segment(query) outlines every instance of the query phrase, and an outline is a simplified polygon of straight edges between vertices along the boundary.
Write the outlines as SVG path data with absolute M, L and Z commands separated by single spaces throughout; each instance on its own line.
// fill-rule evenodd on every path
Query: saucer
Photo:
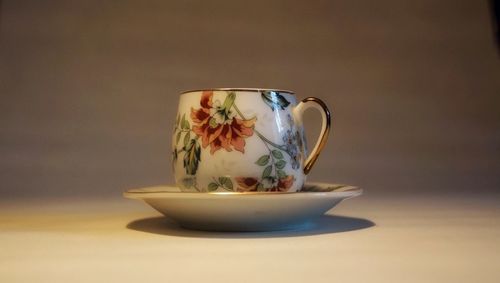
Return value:
M 251 192 L 247 193 L 237 193 L 225 192 L 205 193 L 183 192 L 176 186 L 159 186 L 128 190 L 124 194 L 125 198 L 142 200 L 184 228 L 200 230 L 229 231 L 262 231 L 296 229 L 308 224 L 311 220 L 322 215 L 343 200 L 361 195 L 363 190 L 354 186 L 322 183 L 307 183 L 300 192 L 268 193 Z

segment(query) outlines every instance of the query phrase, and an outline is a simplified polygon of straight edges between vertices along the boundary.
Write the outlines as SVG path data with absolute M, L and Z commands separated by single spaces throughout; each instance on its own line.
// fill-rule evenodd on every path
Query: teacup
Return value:
M 318 98 L 310 97 L 297 102 L 292 91 L 267 89 L 219 88 L 213 89 L 186 91 L 181 94 L 173 136 L 173 166 L 176 184 L 182 191 L 191 192 L 298 192 L 305 182 L 306 176 L 313 166 L 326 142 L 330 127 L 330 113 L 325 104 Z M 302 120 L 303 112 L 310 107 L 319 110 L 322 116 L 322 126 L 319 138 L 309 156 L 306 156 L 306 145 Z

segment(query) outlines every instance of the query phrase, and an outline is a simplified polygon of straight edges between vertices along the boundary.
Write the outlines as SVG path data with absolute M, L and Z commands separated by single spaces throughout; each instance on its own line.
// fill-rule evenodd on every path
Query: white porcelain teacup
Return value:
M 181 93 L 173 137 L 173 165 L 176 184 L 184 191 L 195 192 L 295 192 L 301 189 L 309 172 L 326 142 L 330 127 L 330 114 L 325 104 L 317 98 L 309 97 L 297 103 L 293 92 L 283 90 L 263 89 L 221 88 L 213 89 L 188 91 Z M 303 112 L 310 107 L 318 109 L 322 116 L 322 127 L 319 138 L 310 155 L 306 157 L 305 139 L 302 118 Z

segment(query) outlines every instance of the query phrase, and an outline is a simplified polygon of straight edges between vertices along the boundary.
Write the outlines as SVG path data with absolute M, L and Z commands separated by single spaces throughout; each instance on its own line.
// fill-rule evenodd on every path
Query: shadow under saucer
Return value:
M 345 232 L 370 228 L 376 224 L 368 219 L 331 215 L 324 215 L 291 230 L 270 231 L 262 232 L 219 232 L 192 230 L 185 229 L 166 217 L 152 217 L 135 220 L 129 223 L 126 227 L 132 230 L 155 234 L 182 237 L 205 238 L 262 238 L 285 237 L 295 237 Z

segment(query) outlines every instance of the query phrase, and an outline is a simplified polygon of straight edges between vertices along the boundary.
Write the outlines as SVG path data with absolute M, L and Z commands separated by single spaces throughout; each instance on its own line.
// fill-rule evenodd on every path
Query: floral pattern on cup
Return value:
M 213 99 L 213 91 L 203 91 L 200 101 L 200 108 L 192 108 L 190 113 L 191 123 L 185 114 L 177 117 L 174 129 L 175 139 L 173 153 L 173 162 L 176 162 L 180 155 L 183 154 L 183 164 L 186 174 L 191 176 L 184 179 L 182 184 L 200 191 L 206 190 L 197 186 L 196 173 L 201 160 L 201 150 L 210 147 L 210 155 L 215 155 L 220 149 L 237 154 L 245 154 L 246 139 L 256 136 L 261 140 L 268 153 L 259 157 L 254 163 L 263 169 L 260 178 L 244 176 L 237 176 L 233 178 L 222 176 L 214 176 L 206 189 L 210 192 L 219 191 L 250 192 L 262 191 L 267 192 L 285 192 L 292 186 L 296 179 L 293 175 L 284 171 L 285 167 L 288 161 L 293 169 L 298 169 L 303 158 L 302 154 L 304 150 L 302 140 L 302 133 L 295 127 L 291 116 L 287 115 L 288 123 L 288 128 L 282 138 L 283 144 L 278 144 L 267 138 L 255 128 L 257 117 L 246 118 L 235 103 L 236 92 L 228 91 L 223 102 Z M 274 111 L 284 110 L 291 103 L 283 96 L 276 92 L 261 91 L 261 99 Z
M 191 130 L 198 136 L 202 138 L 202 147 L 205 148 L 210 145 L 210 155 L 223 148 L 229 152 L 234 149 L 243 153 L 245 152 L 245 139 L 253 135 L 253 130 L 256 118 L 246 119 L 238 118 L 236 112 L 233 108 L 236 95 L 234 92 L 228 94 L 222 105 L 217 101 L 213 102 L 213 91 L 205 91 L 202 95 L 200 103 L 201 108 L 197 109 L 191 109 L 191 115 L 194 125 Z

